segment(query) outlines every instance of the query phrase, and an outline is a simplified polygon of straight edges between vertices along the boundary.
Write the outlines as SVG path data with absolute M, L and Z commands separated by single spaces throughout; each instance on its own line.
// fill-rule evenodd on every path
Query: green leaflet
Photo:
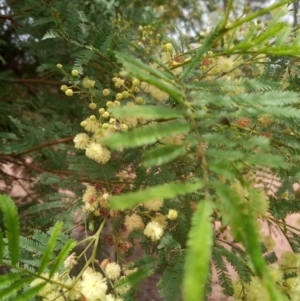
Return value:
M 171 97 L 178 102 L 182 102 L 181 90 L 176 87 L 173 82 L 175 78 L 170 72 L 170 74 L 160 71 L 145 64 L 139 60 L 129 55 L 124 53 L 116 52 L 116 56 L 118 59 L 124 66 L 129 74 L 138 78 L 150 84 L 155 86 L 165 92 Z
M 114 287 L 116 288 L 120 288 L 127 285 L 131 285 L 132 286 L 138 284 L 144 279 L 151 276 L 154 273 L 156 265 L 156 259 L 152 257 L 149 255 L 144 255 L 141 259 L 135 262 L 135 266 L 138 267 L 138 271 L 135 272 L 127 276 L 123 279 L 119 279 L 115 284 Z
M 1 290 L 6 287 L 11 285 L 11 283 L 20 279 L 22 275 L 21 273 L 11 273 L 4 275 L 0 275 L 0 288 Z
M 233 180 L 240 175 L 235 171 L 230 169 L 230 167 L 229 162 L 221 159 L 222 160 L 214 160 L 210 163 L 209 164 L 209 169 L 217 174 L 222 176 L 232 181 Z
M 0 263 L 2 262 L 4 250 L 4 243 L 3 238 L 3 234 L 0 230 Z
M 45 33 L 41 40 L 52 39 L 57 37 L 58 35 L 55 33 L 56 32 L 50 29 L 49 31 Z
M 187 243 L 188 249 L 187 249 L 185 266 L 184 289 L 184 301 L 195 301 L 204 300 L 205 294 L 205 288 L 209 273 L 209 264 L 211 256 L 211 252 L 213 243 L 213 225 L 210 220 L 210 216 L 213 211 L 213 206 L 212 202 L 208 200 L 205 200 L 200 202 L 196 211 L 192 219 L 192 225 Z
M 34 280 L 34 277 L 26 277 L 28 278 L 23 278 L 19 280 L 18 280 L 7 287 L 1 290 L 1 300 L 8 300 L 10 299 L 8 298 L 12 297 L 14 298 L 9 300 L 13 300 L 16 300 L 14 299 L 19 290 Z
M 196 66 L 199 66 L 200 61 L 203 56 L 207 51 L 211 49 L 211 47 L 216 40 L 220 37 L 222 36 L 222 34 L 217 26 L 207 37 L 204 41 L 202 45 L 199 50 L 198 50 L 194 56 L 191 61 L 184 70 L 181 75 L 180 78 L 182 80 L 188 76 L 193 70 Z
M 163 185 L 156 186 L 134 192 L 125 193 L 119 196 L 114 196 L 109 199 L 109 203 L 111 208 L 116 209 L 121 209 L 130 208 L 139 203 L 144 202 L 150 201 L 153 199 L 158 198 L 162 199 L 176 197 L 174 196 L 190 193 L 202 188 L 203 186 L 203 182 L 197 178 L 194 183 L 188 182 L 184 183 L 178 182 L 174 182 Z
M 160 294 L 164 296 L 164 301 L 176 301 L 181 300 L 182 294 L 182 287 L 181 287 L 183 275 L 184 258 L 184 254 L 180 254 L 178 257 L 177 255 L 175 260 L 174 258 L 168 265 L 165 269 L 159 282 L 157 286 L 158 289 Z
M 175 159 L 180 156 L 184 155 L 186 153 L 186 149 L 185 145 L 168 145 L 170 144 L 166 145 L 160 146 L 145 152 L 143 165 L 146 167 L 163 165 Z
M 55 262 L 51 270 L 49 275 L 50 277 L 54 275 L 62 265 L 65 260 L 69 254 L 76 245 L 76 241 L 74 240 L 70 240 L 68 241 L 67 241 L 63 248 L 61 250 L 57 257 L 56 256 Z
M 122 107 L 115 107 L 109 108 L 109 110 L 108 111 L 112 113 L 114 117 L 137 117 L 137 118 L 141 117 L 146 120 L 153 119 L 166 119 L 183 118 L 184 114 L 180 111 L 166 107 L 160 106 L 144 105 L 146 106 Z
M 19 257 L 20 231 L 19 219 L 18 215 L 17 208 L 14 202 L 9 196 L 5 195 L 0 195 L 0 209 L 3 213 L 3 218 L 5 229 L 5 234 L 7 239 L 8 249 L 10 260 L 13 265 L 16 265 L 19 261 Z
M 132 56 L 125 53 L 116 52 L 117 57 L 120 62 L 126 66 L 129 62 L 131 65 L 129 66 L 133 66 L 143 69 L 139 71 L 147 71 L 147 73 L 166 81 L 169 81 L 174 80 L 175 76 L 171 73 L 168 73 L 161 71 L 156 68 L 154 68 L 144 63 Z
M 36 296 L 41 289 L 48 283 L 46 281 L 35 286 L 30 288 L 23 292 L 19 295 L 15 297 L 14 297 L 13 301 L 25 301 L 32 300 L 32 298 Z
M 190 129 L 191 124 L 185 121 L 179 121 L 175 121 L 161 122 L 157 124 L 149 125 L 134 129 L 125 133 L 118 133 L 105 137 L 100 140 L 101 143 L 113 149 L 117 149 L 125 147 L 131 148 L 139 146 L 152 144 L 165 137 L 174 135 L 179 134 L 187 133 Z
M 38 273 L 41 274 L 46 268 L 52 255 L 54 248 L 55 248 L 57 239 L 60 231 L 62 227 L 62 223 L 58 222 L 57 222 L 54 227 L 52 231 L 50 240 L 48 242 L 47 246 L 41 259 L 40 264 L 38 269 Z
M 252 164 L 260 165 L 264 166 L 275 167 L 287 168 L 288 165 L 285 161 L 284 163 L 284 159 L 282 156 L 269 154 L 255 154 L 246 158 L 246 161 Z
M 229 296 L 233 295 L 234 291 L 233 290 L 232 280 L 222 255 L 222 252 L 217 248 L 213 248 L 212 257 L 213 262 L 217 272 L 218 279 L 220 284 L 223 289 L 223 293 L 227 296 Z

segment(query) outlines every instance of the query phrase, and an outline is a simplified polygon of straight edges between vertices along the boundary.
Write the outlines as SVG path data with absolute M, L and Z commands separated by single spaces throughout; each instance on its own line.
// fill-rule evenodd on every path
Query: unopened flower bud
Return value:
M 79 75 L 79 71 L 75 69 L 73 69 L 71 73 L 73 75 L 71 76 L 77 77 Z
M 79 124 L 83 127 L 86 127 L 88 123 L 87 122 L 86 120 L 83 121 Z
M 173 220 L 177 219 L 178 215 L 178 214 L 177 210 L 171 209 L 170 209 L 168 213 L 167 217 L 169 220 Z
M 58 64 L 55 66 L 59 69 L 62 69 L 63 67 L 63 65 L 62 64 Z
M 110 90 L 108 89 L 104 89 L 102 92 L 103 96 L 109 96 L 110 92 Z
M 94 103 L 90 103 L 89 106 L 89 108 L 93 110 L 97 108 L 97 105 Z
M 123 98 L 122 93 L 117 93 L 116 96 L 116 100 L 121 100 Z
M 60 89 L 62 90 L 60 91 L 66 92 L 68 90 L 68 86 L 66 85 L 62 85 Z
M 171 51 L 173 48 L 172 44 L 171 43 L 167 43 L 162 46 L 162 50 L 165 52 Z
M 85 77 L 82 82 L 83 86 L 86 88 L 90 89 L 94 87 L 95 83 L 95 81 L 93 80 L 91 80 L 87 77 Z
M 73 95 L 73 90 L 71 89 L 67 89 L 65 92 L 66 95 L 70 97 L 71 96 Z
M 130 95 L 128 91 L 123 91 L 122 94 L 122 98 L 126 99 L 126 97 L 127 99 Z
M 107 111 L 103 113 L 102 116 L 104 118 L 108 118 L 109 116 L 109 111 L 108 113 Z
M 132 86 L 136 86 L 136 87 L 140 85 L 140 81 L 139 80 L 135 78 L 134 80 L 133 78 L 132 85 Z
M 120 125 L 120 129 L 122 132 L 126 132 L 128 130 L 128 126 L 126 124 L 122 124 Z
M 142 104 L 143 102 L 143 101 L 142 97 L 136 97 L 135 102 L 138 104 Z

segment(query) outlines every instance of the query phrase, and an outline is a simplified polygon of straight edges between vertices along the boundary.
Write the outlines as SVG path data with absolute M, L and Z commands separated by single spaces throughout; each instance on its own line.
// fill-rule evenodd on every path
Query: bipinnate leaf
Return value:
M 197 178 L 194 182 L 187 182 L 183 183 L 179 182 L 174 182 L 162 185 L 156 186 L 133 192 L 129 192 L 118 196 L 114 196 L 109 199 L 109 206 L 114 209 L 121 209 L 130 208 L 139 203 L 150 201 L 156 198 L 164 199 L 165 198 L 171 198 L 176 196 L 194 192 L 199 189 L 203 188 L 203 182 Z
M 132 148 L 144 145 L 149 145 L 154 143 L 168 136 L 187 133 L 190 129 L 191 124 L 183 120 L 175 120 L 177 121 L 160 122 L 160 123 L 144 126 L 140 128 L 136 128 L 130 131 L 123 133 L 115 133 L 103 138 L 100 140 L 101 144 L 105 145 L 113 149 L 128 148 Z
M 46 268 L 49 263 L 49 261 L 51 258 L 53 251 L 55 247 L 58 236 L 62 227 L 62 223 L 61 222 L 57 222 L 53 228 L 52 230 L 51 237 L 46 248 L 44 253 L 41 259 L 38 271 L 39 274 L 43 272 Z
M 5 195 L 0 195 L 0 209 L 3 213 L 3 220 L 5 228 L 5 235 L 7 239 L 8 249 L 10 260 L 13 265 L 15 265 L 18 263 L 20 254 L 19 255 L 20 232 L 20 228 L 18 215 L 17 208 L 13 200 L 9 196 Z
M 213 211 L 213 203 L 209 200 L 202 200 L 199 204 L 197 209 L 192 219 L 192 226 L 188 236 L 186 257 L 184 271 L 184 301 L 197 301 L 204 300 L 206 283 L 208 279 L 211 254 L 213 242 L 213 224 L 211 221 L 210 217 Z

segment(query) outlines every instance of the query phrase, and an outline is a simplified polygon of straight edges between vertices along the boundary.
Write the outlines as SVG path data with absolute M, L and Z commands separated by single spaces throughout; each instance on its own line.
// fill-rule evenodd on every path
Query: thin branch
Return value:
M 73 140 L 74 137 L 73 136 L 71 137 L 62 138 L 60 139 L 48 142 L 43 143 L 33 147 L 21 153 L 16 155 L 16 157 L 23 156 L 21 155 L 27 154 L 46 147 L 59 144 L 68 142 Z
M 106 181 L 96 180 L 94 180 L 87 178 L 83 175 L 81 175 L 71 171 L 62 170 L 44 169 L 41 168 L 35 165 L 22 160 L 20 158 L 16 158 L 9 156 L 1 155 L 0 153 L 0 161 L 7 162 L 20 166 L 24 166 L 25 167 L 33 170 L 40 173 L 48 173 L 63 177 L 72 176 L 77 176 L 79 181 L 81 182 L 95 184 L 101 184 L 106 185 L 107 183 Z M 129 184 L 134 184 L 134 182 L 124 181 L 109 181 L 109 184 L 126 184 L 131 185 Z
M 60 85 L 65 84 L 65 82 L 59 81 L 50 80 L 42 79 L 14 79 L 13 81 L 16 83 L 21 83 L 19 84 L 25 83 L 23 84 L 30 83 L 38 83 L 43 84 L 56 85 Z

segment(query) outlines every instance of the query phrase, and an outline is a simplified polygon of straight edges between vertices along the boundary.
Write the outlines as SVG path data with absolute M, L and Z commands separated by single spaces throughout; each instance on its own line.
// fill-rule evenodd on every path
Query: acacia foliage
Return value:
M 256 12 L 242 13 L 238 20 L 229 20 L 234 9 L 233 1 L 229 1 L 224 18 L 198 41 L 200 45 L 189 44 L 178 27 L 179 42 L 165 35 L 160 34 L 157 26 L 162 21 L 159 9 L 154 7 L 151 12 L 156 18 L 147 20 L 138 31 L 134 31 L 130 22 L 121 18 L 97 28 L 74 3 L 69 3 L 66 15 L 57 7 L 52 9 L 54 24 L 46 30 L 42 40 L 50 45 L 56 41 L 75 51 L 72 65 L 55 63 L 63 76 L 61 89 L 69 98 L 66 102 L 85 109 L 74 119 L 62 114 L 57 116 L 68 119 L 67 127 L 62 125 L 64 119 L 45 124 L 44 132 L 53 133 L 59 126 L 72 136 L 55 142 L 37 145 L 31 123 L 12 117 L 8 118 L 16 130 L 14 133 L 2 132 L 2 158 L 27 167 L 33 166 L 23 158 L 28 154 L 42 165 L 36 171 L 44 171 L 38 178 L 39 183 L 51 188 L 42 190 L 43 203 L 32 206 L 26 213 L 42 216 L 32 220 L 34 227 L 53 226 L 46 233 L 35 228 L 32 238 L 20 235 L 19 220 L 12 199 L 1 195 L 4 233 L 1 237 L 1 264 L 12 270 L 3 279 L 3 296 L 8 300 L 30 300 L 34 295 L 46 300 L 50 298 L 43 289 L 51 283 L 51 298 L 97 298 L 87 295 L 86 281 L 91 273 L 109 284 L 104 291 L 106 298 L 133 300 L 137 297 L 134 285 L 154 273 L 160 274 L 159 290 L 166 300 L 178 300 L 182 297 L 189 301 L 205 299 L 211 291 L 211 271 L 214 266 L 225 295 L 244 300 L 255 300 L 264 296 L 264 300 L 296 300 L 297 287 L 290 284 L 298 280 L 298 256 L 289 253 L 279 261 L 279 275 L 266 266 L 277 261 L 269 239 L 259 234 L 258 221 L 264 220 L 281 230 L 288 239 L 294 251 L 298 253 L 299 241 L 297 230 L 287 226 L 281 219 L 287 213 L 299 211 L 295 203 L 297 196 L 290 193 L 292 183 L 298 179 L 299 146 L 297 125 L 299 100 L 297 65 L 299 42 L 297 30 L 282 19 L 289 1 L 280 1 L 268 8 Z M 65 260 L 76 244 L 67 233 L 72 229 L 76 212 L 80 212 L 86 231 L 93 231 L 83 239 L 86 247 L 77 257 L 85 257 L 84 265 L 75 278 L 71 278 L 70 271 L 73 267 L 67 265 Z M 110 259 L 122 266 L 123 277 L 110 275 L 106 261 L 98 266 L 99 255 L 97 251 L 103 228 L 108 221 L 112 225 L 107 240 L 114 247 L 115 257 Z M 271 196 L 269 187 L 257 188 L 258 183 L 267 185 L 260 177 L 260 171 L 277 177 L 284 185 Z M 123 260 L 132 253 L 138 242 L 142 246 L 143 258 L 124 266 Z M 74 140 L 76 146 L 64 145 L 45 153 L 36 150 L 70 140 Z M 229 276 L 225 260 L 235 268 L 239 278 L 235 284 Z M 257 19 L 272 11 L 272 18 L 264 23 Z M 78 282 L 80 295 L 72 292 Z M 260 282 L 259 291 L 252 288 Z M 64 193 L 66 189 L 72 190 L 73 194 Z M 83 183 L 88 185 L 83 195 Z M 219 229 L 214 228 L 217 223 L 222 224 Z M 62 166 L 57 159 L 61 155 Z M 60 237 L 66 240 L 62 246 Z

